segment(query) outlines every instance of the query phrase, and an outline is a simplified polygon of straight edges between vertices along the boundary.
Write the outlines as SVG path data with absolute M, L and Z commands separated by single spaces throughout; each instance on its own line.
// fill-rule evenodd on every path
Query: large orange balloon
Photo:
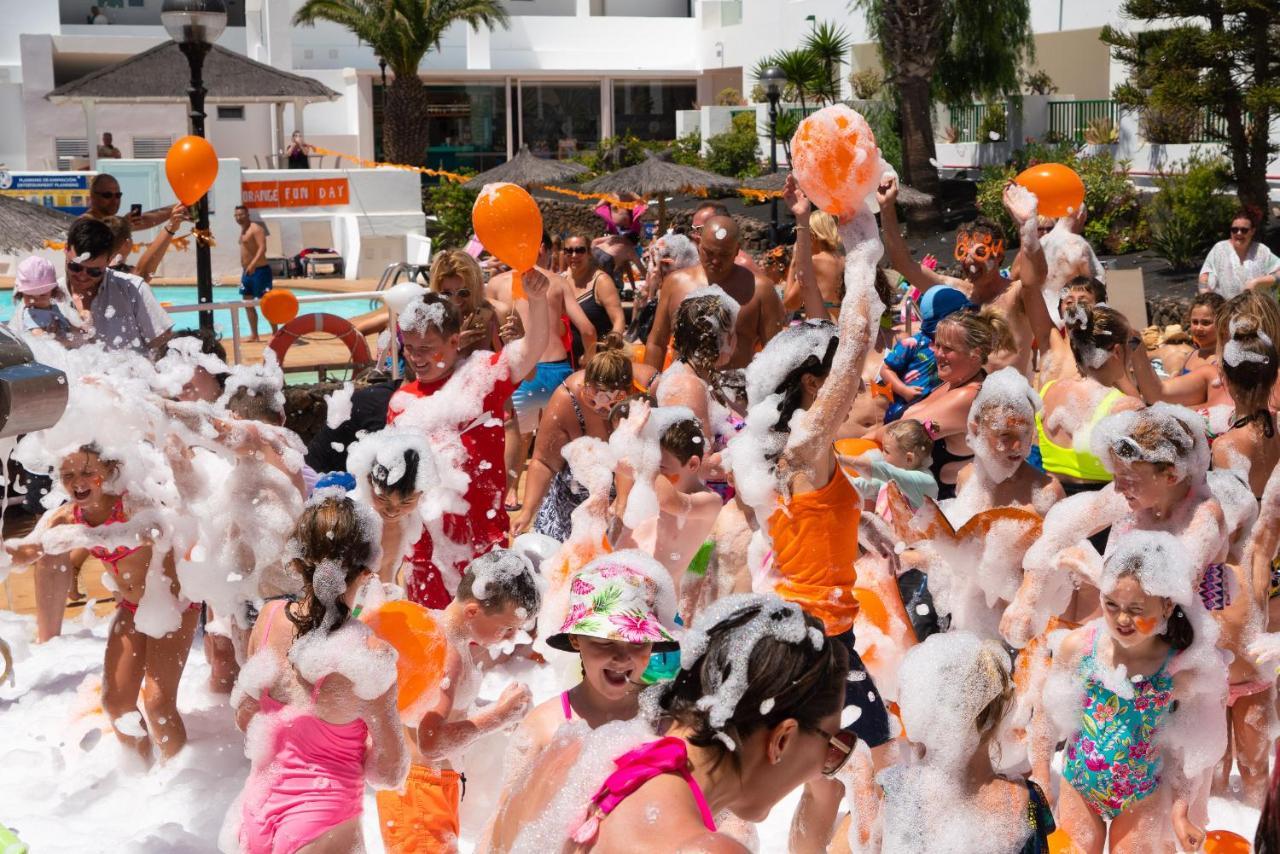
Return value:
M 1015 182 L 1028 189 L 1038 197 L 1038 214 L 1053 218 L 1068 216 L 1080 209 L 1084 202 L 1085 188 L 1081 179 L 1075 171 L 1065 165 L 1056 163 L 1042 163 L 1027 169 L 1015 178 Z
M 446 647 L 445 637 L 428 610 L 422 606 L 406 600 L 389 601 L 373 611 L 365 611 L 360 617 L 377 636 L 397 650 L 398 708 L 402 713 L 419 703 L 439 682 L 443 675 Z
M 477 237 L 486 250 L 513 270 L 513 298 L 522 298 L 521 274 L 534 268 L 540 250 L 542 231 L 542 218 L 536 202 L 526 190 L 512 183 L 494 183 L 485 185 L 479 194 L 473 207 L 473 227 Z
M 1213 830 L 1207 832 L 1203 847 L 1206 854 L 1250 854 L 1252 847 L 1246 839 L 1233 832 L 1225 830 Z
M 298 300 L 295 294 L 286 288 L 272 290 L 262 296 L 258 304 L 264 317 L 271 323 L 279 325 L 287 324 L 297 316 L 299 308 Z
M 186 206 L 194 205 L 212 187 L 218 172 L 218 162 L 216 152 L 207 140 L 201 137 L 189 135 L 176 141 L 169 150 L 165 162 L 166 176 L 179 201 Z
M 864 208 L 866 198 L 878 188 L 886 169 L 870 127 L 861 115 L 843 104 L 836 104 L 822 109 L 802 120 L 791 142 L 792 169 L 800 186 L 815 205 L 842 220 L 849 218 Z

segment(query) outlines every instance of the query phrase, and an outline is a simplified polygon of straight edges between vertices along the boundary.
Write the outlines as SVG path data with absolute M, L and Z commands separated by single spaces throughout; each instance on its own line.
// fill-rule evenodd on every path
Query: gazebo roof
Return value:
M 177 43 L 170 40 L 58 87 L 44 96 L 52 103 L 64 103 L 91 100 L 102 103 L 188 103 L 187 87 L 190 76 L 188 63 Z M 202 68 L 207 103 L 259 103 L 332 101 L 340 97 L 339 93 L 312 79 L 280 70 L 215 44 L 211 46 Z
M 504 163 L 471 178 L 463 186 L 469 189 L 481 190 L 486 183 L 509 182 L 528 189 L 565 181 L 572 181 L 588 170 L 584 165 L 573 161 L 544 159 L 532 154 L 527 145 L 522 145 L 516 155 Z
M 677 164 L 652 152 L 646 152 L 646 157 L 642 162 L 602 176 L 585 184 L 587 191 L 601 193 L 621 193 L 628 192 L 647 197 L 704 189 L 714 192 L 730 192 L 739 186 L 738 180 L 693 167 Z
M 75 217 L 62 211 L 28 202 L 22 199 L 0 194 L 0 252 L 25 252 L 42 248 L 46 240 L 57 240 L 62 238 Z

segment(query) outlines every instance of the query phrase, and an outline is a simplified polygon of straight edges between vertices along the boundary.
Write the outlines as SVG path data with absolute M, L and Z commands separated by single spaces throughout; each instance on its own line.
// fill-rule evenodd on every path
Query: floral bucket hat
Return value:
M 568 613 L 559 633 L 547 638 L 547 644 L 556 649 L 573 652 L 569 639 L 570 634 L 635 644 L 654 643 L 653 652 L 670 652 L 679 649 L 679 644 L 662 624 L 656 613 L 658 585 L 643 573 L 620 563 L 607 560 L 594 562 L 572 577 Z

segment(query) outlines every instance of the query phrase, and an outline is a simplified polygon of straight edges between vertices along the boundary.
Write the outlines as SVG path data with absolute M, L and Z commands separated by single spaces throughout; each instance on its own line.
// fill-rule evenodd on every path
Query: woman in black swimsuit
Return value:
M 563 252 L 568 263 L 568 273 L 574 288 L 575 298 L 595 329 L 598 340 L 602 340 L 610 331 L 622 335 L 626 328 L 626 321 L 617 287 L 608 274 L 599 268 L 586 238 L 576 234 L 565 239 Z M 581 341 L 575 328 L 573 332 L 573 347 L 575 363 L 580 363 L 583 353 Z

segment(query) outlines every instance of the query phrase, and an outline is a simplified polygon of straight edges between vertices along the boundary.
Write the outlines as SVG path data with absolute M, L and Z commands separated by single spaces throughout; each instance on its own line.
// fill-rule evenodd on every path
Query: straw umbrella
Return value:
M 640 163 L 600 177 L 584 185 L 589 192 L 620 194 L 629 192 L 645 198 L 657 197 L 659 208 L 658 232 L 665 228 L 666 216 L 665 198 L 667 194 L 686 192 L 727 192 L 735 190 L 740 184 L 737 180 L 693 167 L 677 164 L 671 161 L 668 154 L 656 155 L 652 152 L 646 152 L 646 159 Z
M 468 189 L 479 190 L 489 183 L 507 182 L 529 189 L 573 180 L 588 170 L 584 165 L 571 161 L 541 158 L 532 154 L 527 145 L 522 145 L 518 153 L 506 162 L 471 178 L 462 185 Z
M 61 240 L 75 217 L 53 208 L 41 206 L 21 199 L 0 194 L 0 251 L 16 253 L 43 249 L 46 240 Z

